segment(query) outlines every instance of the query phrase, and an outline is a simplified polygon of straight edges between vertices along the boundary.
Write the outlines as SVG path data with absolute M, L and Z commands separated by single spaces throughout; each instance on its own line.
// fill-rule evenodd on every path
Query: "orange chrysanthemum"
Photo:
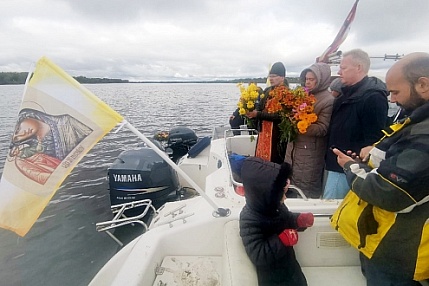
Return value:
M 281 132 L 281 141 L 291 142 L 296 139 L 296 137 L 299 133 L 304 135 L 311 123 L 316 122 L 317 116 L 314 112 L 314 104 L 316 101 L 315 97 L 307 92 L 305 88 L 301 87 L 298 87 L 292 90 L 285 86 L 280 86 L 272 89 L 269 94 L 266 105 L 267 111 L 270 113 L 280 113 L 282 117 L 282 121 L 279 125 Z

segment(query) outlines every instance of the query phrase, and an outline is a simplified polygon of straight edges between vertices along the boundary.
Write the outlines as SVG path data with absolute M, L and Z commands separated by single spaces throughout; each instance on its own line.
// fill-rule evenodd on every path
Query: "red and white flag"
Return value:
M 316 59 L 316 62 L 323 62 L 327 63 L 329 59 L 329 55 L 335 53 L 346 38 L 350 29 L 352 23 L 355 17 L 357 8 L 357 3 L 358 5 L 359 0 L 356 0 L 353 6 L 343 24 L 340 30 L 334 40 L 331 44 L 324 52 L 321 56 Z

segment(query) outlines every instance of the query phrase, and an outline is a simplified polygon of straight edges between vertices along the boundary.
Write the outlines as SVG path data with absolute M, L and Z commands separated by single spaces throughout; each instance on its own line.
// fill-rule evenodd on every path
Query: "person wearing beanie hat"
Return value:
M 323 181 L 325 153 L 327 148 L 327 135 L 331 117 L 334 99 L 328 90 L 331 77 L 331 70 L 329 65 L 325 63 L 315 63 L 301 72 L 300 78 L 303 86 L 315 97 L 314 112 L 317 116 L 317 120 L 309 126 L 304 134 L 298 134 L 295 141 L 287 143 L 285 161 L 292 165 L 295 172 L 292 177 L 291 182 L 302 190 L 307 197 L 314 198 L 321 198 L 323 190 Z M 293 192 L 287 195 L 292 196 Z
M 256 127 L 259 132 L 258 140 L 256 150 L 256 156 L 275 163 L 282 163 L 284 160 L 284 156 L 286 148 L 285 144 L 280 141 L 280 130 L 278 126 L 282 119 L 279 112 L 269 112 L 267 106 L 273 95 L 273 91 L 278 88 L 289 88 L 285 82 L 286 71 L 285 66 L 280 62 L 275 62 L 270 69 L 268 77 L 270 84 L 271 85 L 264 90 L 264 94 L 259 103 L 253 111 L 247 113 L 246 116 L 251 119 L 254 118 L 256 122 Z
M 298 241 L 298 229 L 302 230 L 313 225 L 314 217 L 312 213 L 296 213 L 290 212 L 284 203 L 285 197 L 289 184 L 289 179 L 292 173 L 291 166 L 286 163 L 278 164 L 267 161 L 257 157 L 249 157 L 243 163 L 241 170 L 246 202 L 240 214 L 240 234 L 247 254 L 252 262 L 256 267 L 259 285 L 307 285 L 306 279 L 296 258 L 293 247 Z
M 343 85 L 342 86 L 341 78 L 335 78 L 331 83 L 329 87 L 331 93 L 336 99 L 340 94 L 341 96 L 341 89 Z
M 272 66 L 269 73 L 271 75 L 276 75 L 281 77 L 285 77 L 286 72 L 285 67 L 282 62 L 277 62 L 272 65 Z

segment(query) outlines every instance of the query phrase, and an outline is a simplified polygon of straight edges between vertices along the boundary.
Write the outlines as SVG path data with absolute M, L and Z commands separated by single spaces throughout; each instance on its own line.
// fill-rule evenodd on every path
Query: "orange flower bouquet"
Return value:
M 307 92 L 305 88 L 300 86 L 292 90 L 285 86 L 280 86 L 273 89 L 269 92 L 270 97 L 267 101 L 266 106 L 269 113 L 279 112 L 282 116 L 282 120 L 279 126 L 281 133 L 280 141 L 285 142 L 291 142 L 295 140 L 298 134 L 302 134 L 306 133 L 308 127 L 317 120 L 317 116 L 314 112 L 314 104 L 316 101 L 315 97 Z

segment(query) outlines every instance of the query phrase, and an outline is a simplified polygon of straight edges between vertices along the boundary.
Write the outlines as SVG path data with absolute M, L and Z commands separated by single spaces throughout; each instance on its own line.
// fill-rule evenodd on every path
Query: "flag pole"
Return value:
M 32 75 L 34 72 L 35 67 L 34 64 L 31 64 L 31 66 L 26 78 L 24 86 L 23 96 L 23 98 L 25 94 L 26 94 L 28 86 L 29 80 L 30 80 Z
M 347 36 L 350 29 L 351 25 L 354 20 L 356 13 L 359 0 L 356 0 L 349 13 L 343 23 L 338 33 L 331 44 L 323 53 L 320 57 L 316 58 L 316 62 L 322 62 L 329 63 L 329 56 L 332 55 L 337 52 L 338 49 L 342 43 L 343 43 Z
M 151 148 L 163 159 L 181 176 L 213 207 L 214 211 L 220 215 L 218 216 L 226 216 L 229 214 L 229 210 L 218 207 L 214 202 L 190 177 L 171 160 L 168 155 L 161 150 L 152 142 L 132 125 L 127 121 L 125 121 L 124 124 L 127 128 L 141 139 L 145 143 Z

